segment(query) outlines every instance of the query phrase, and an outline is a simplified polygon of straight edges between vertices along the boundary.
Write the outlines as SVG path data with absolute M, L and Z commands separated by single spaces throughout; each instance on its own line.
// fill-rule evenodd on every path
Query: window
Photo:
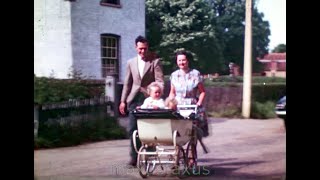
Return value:
M 110 34 L 102 34 L 101 37 L 101 50 L 102 70 L 102 76 L 104 79 L 107 75 L 111 75 L 118 74 L 119 51 L 119 36 Z
M 120 0 L 101 0 L 100 3 L 101 5 L 105 6 L 120 7 L 121 7 L 120 4 Z

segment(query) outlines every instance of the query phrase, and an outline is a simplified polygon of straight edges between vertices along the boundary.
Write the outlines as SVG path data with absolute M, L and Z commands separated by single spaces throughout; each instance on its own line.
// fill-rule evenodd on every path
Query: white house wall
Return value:
M 57 78 L 66 78 L 71 67 L 85 76 L 89 78 L 98 79 L 102 79 L 101 66 L 100 39 L 100 35 L 106 33 L 115 34 L 120 36 L 120 56 L 119 79 L 122 83 L 124 77 L 126 61 L 136 55 L 134 39 L 139 35 L 145 36 L 145 0 L 120 0 L 121 8 L 100 5 L 100 0 L 78 0 L 71 2 L 63 0 L 35 0 L 35 23 L 37 18 L 41 17 L 46 20 L 45 28 L 40 28 L 35 26 L 35 73 L 48 75 L 53 68 Z M 40 39 L 41 33 L 46 35 L 46 41 Z M 52 27 L 51 30 L 48 26 Z
M 62 0 L 34 0 L 34 73 L 38 76 L 48 76 L 53 75 L 58 78 L 66 78 L 70 68 L 72 64 L 71 57 L 72 59 L 71 48 L 71 39 L 70 2 Z
M 123 81 L 126 62 L 126 60 L 136 55 L 134 47 L 135 38 L 139 35 L 145 35 L 145 0 L 121 0 L 121 8 L 117 8 L 108 6 L 100 6 L 100 0 L 78 0 L 72 4 L 71 15 L 72 13 L 72 39 L 74 68 L 80 70 L 84 74 L 96 79 L 102 78 L 101 67 L 100 36 L 101 34 L 108 33 L 115 34 L 120 36 L 120 65 L 119 72 L 120 81 Z

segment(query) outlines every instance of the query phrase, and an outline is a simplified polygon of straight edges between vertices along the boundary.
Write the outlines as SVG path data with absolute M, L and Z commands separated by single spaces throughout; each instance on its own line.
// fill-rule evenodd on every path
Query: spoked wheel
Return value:
M 187 168 L 187 160 L 184 150 L 181 146 L 177 145 L 176 148 L 175 162 L 175 166 L 174 169 L 173 174 L 178 176 L 179 178 L 183 177 L 183 175 L 185 171 Z
M 139 173 L 142 178 L 147 178 L 147 177 L 149 174 L 149 170 L 148 155 L 143 154 L 145 151 L 146 153 L 146 148 L 143 146 L 141 146 L 139 150 L 137 161 L 137 166 L 139 170 Z
M 193 174 L 194 173 L 195 173 L 197 166 L 197 147 L 196 149 L 197 144 L 197 140 L 195 139 L 193 140 L 192 140 L 188 143 L 186 151 L 187 161 L 187 165 L 188 169 L 191 169 Z

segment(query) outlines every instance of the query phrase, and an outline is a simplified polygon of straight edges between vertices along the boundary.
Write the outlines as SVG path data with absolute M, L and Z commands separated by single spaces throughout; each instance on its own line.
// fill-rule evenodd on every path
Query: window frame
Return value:
M 120 0 L 117 0 L 117 3 L 111 3 L 106 1 L 108 0 L 100 0 L 100 5 L 103 6 L 108 6 L 112 7 L 121 8 Z
M 119 75 L 120 52 L 120 35 L 105 33 L 100 35 L 100 39 L 101 67 L 101 74 L 104 79 L 107 75 Z M 111 40 L 115 40 L 114 42 L 114 46 L 113 44 L 110 40 L 108 44 L 108 39 Z M 111 52 L 110 54 L 107 52 Z M 109 60 L 109 64 L 108 62 Z

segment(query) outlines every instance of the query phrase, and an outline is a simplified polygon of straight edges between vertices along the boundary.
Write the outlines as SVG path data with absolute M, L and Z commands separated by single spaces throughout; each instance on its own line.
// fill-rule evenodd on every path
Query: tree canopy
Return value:
M 146 15 L 147 37 L 150 41 L 150 49 L 158 54 L 163 58 L 165 75 L 171 73 L 176 67 L 174 53 L 181 48 L 187 50 L 193 54 L 194 68 L 198 69 L 203 73 L 213 73 L 217 72 L 221 74 L 227 73 L 229 61 L 235 63 L 242 67 L 244 54 L 245 4 L 245 0 L 177 0 L 173 1 L 169 0 L 146 0 Z M 253 52 L 252 56 L 253 62 L 253 68 L 258 70 L 256 58 L 262 56 L 268 52 L 267 48 L 269 41 L 268 37 L 270 34 L 269 23 L 262 20 L 263 14 L 258 12 L 256 7 L 253 6 L 253 14 L 252 21 L 253 27 L 252 32 L 252 42 Z
M 272 51 L 274 53 L 282 53 L 286 52 L 286 44 L 280 44 L 276 46 Z

